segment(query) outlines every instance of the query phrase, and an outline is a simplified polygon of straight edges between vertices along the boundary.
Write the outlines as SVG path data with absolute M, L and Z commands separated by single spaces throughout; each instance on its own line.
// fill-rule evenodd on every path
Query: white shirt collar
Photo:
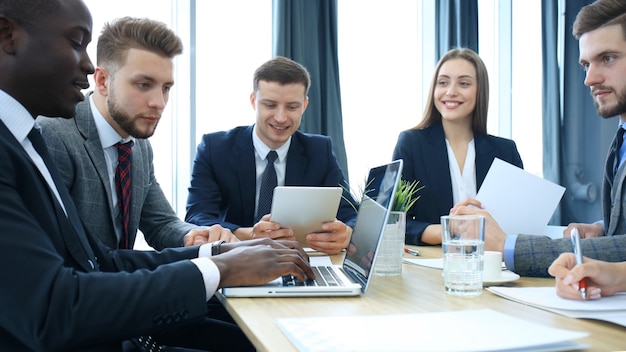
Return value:
M 252 133 L 253 145 L 256 152 L 261 159 L 265 160 L 267 155 L 272 149 L 270 148 L 261 141 L 257 134 L 257 128 L 255 123 Z M 286 158 L 290 145 L 292 136 L 284 144 L 277 149 L 274 150 L 277 152 L 279 162 L 283 162 Z
M 35 125 L 35 119 L 26 109 L 26 108 L 11 96 L 0 89 L 0 120 L 6 125 L 9 130 L 20 143 L 27 138 L 28 134 Z
M 99 111 L 93 99 L 93 94 L 89 94 L 89 100 L 90 106 L 94 119 L 102 147 L 105 148 L 111 147 L 120 141 L 125 142 L 135 139 L 131 137 L 124 139 L 120 136 Z

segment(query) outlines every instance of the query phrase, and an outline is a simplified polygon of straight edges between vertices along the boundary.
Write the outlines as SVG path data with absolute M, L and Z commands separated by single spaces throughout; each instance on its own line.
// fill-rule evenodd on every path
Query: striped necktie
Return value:
M 115 145 L 118 151 L 118 164 L 115 173 L 115 184 L 118 197 L 118 204 L 120 212 L 120 218 L 122 225 L 122 234 L 118 248 L 129 249 L 132 247 L 129 241 L 129 229 L 130 213 L 132 189 L 131 182 L 131 166 L 133 141 L 132 140 L 126 143 L 118 143 Z
M 610 182 L 611 186 L 620 164 L 620 150 L 623 143 L 624 134 L 625 130 L 620 126 L 617 131 L 615 138 L 610 148 L 609 157 L 607 161 L 607 175 Z

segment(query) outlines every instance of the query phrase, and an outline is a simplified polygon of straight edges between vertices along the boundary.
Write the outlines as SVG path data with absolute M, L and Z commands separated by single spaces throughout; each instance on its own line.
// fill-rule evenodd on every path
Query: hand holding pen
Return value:
M 583 263 L 583 256 L 580 243 L 580 235 L 577 228 L 573 228 L 571 232 L 571 240 L 573 244 L 576 263 L 578 265 Z M 579 289 L 583 300 L 587 300 L 587 278 L 582 278 L 579 282 Z

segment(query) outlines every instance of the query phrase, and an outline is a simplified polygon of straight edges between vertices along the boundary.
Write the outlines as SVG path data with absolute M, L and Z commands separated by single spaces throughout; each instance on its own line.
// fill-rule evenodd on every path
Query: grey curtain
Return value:
M 542 91 L 543 100 L 542 104 L 543 116 L 543 170 L 544 178 L 558 184 L 562 184 L 560 172 L 561 158 L 561 113 L 560 74 L 558 62 L 558 25 L 559 21 L 558 2 L 551 0 L 542 0 L 542 62 L 543 68 Z M 550 223 L 557 225 L 561 223 L 561 216 L 560 207 L 557 207 Z
M 607 151 L 617 126 L 616 118 L 606 120 L 598 117 L 588 88 L 584 84 L 585 74 L 579 64 L 579 43 L 571 34 L 573 23 L 580 8 L 594 1 L 592 0 L 566 0 L 563 14 L 563 64 L 557 73 L 544 75 L 545 80 L 556 80 L 559 73 L 562 81 L 562 115 L 558 132 L 549 129 L 556 126 L 556 122 L 544 121 L 544 158 L 552 158 L 554 151 L 547 151 L 547 145 L 561 147 L 561 159 L 558 164 L 561 184 L 567 188 L 560 205 L 562 226 L 574 222 L 590 223 L 601 219 L 600 193 L 604 171 L 604 164 Z M 549 4 L 552 0 L 544 0 L 544 14 L 554 19 L 559 15 L 549 12 L 556 10 Z M 544 91 L 544 108 L 559 96 L 548 91 Z M 556 118 L 548 115 L 556 112 L 556 107 L 544 111 L 544 120 Z M 550 161 L 544 160 L 544 172 L 557 172 L 546 165 Z M 550 28 L 544 28 L 544 41 L 548 41 Z M 544 63 L 544 71 L 555 70 L 554 66 Z M 561 138 L 558 142 L 550 140 Z
M 341 107 L 337 43 L 337 0 L 273 0 L 273 54 L 288 57 L 304 65 L 311 73 L 312 85 L 309 94 L 309 104 L 300 128 L 303 132 L 323 134 L 332 138 L 335 153 L 346 178 L 348 178 L 347 160 L 343 135 L 342 111 Z
M 477 0 L 437 0 L 436 7 L 436 60 L 438 61 L 446 52 L 455 47 L 464 47 L 469 48 L 478 53 L 478 5 Z

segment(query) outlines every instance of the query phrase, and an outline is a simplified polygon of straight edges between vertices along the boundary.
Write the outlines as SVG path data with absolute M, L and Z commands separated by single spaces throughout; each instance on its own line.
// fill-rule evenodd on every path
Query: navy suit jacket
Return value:
M 204 135 L 198 147 L 193 167 L 187 205 L 186 221 L 200 225 L 208 225 L 219 224 L 234 231 L 240 227 L 250 227 L 254 225 L 256 186 L 256 171 L 254 149 L 252 140 L 253 126 L 243 126 L 227 131 L 218 132 Z M 287 159 L 285 179 L 285 186 L 341 186 L 345 189 L 336 218 L 352 227 L 356 218 L 356 212 L 353 206 L 357 204 L 350 194 L 349 187 L 334 155 L 330 138 L 325 136 L 308 134 L 297 131 L 292 137 Z
M 71 222 L 63 213 L 45 181 L 25 151 L 4 124 L 0 122 L 0 268 L 0 351 L 66 351 L 78 349 L 91 350 L 119 350 L 123 339 L 148 333 L 178 321 L 205 316 L 207 312 L 206 293 L 201 273 L 193 263 L 186 259 L 197 257 L 198 247 L 170 249 L 160 253 L 123 250 L 111 251 L 84 231 L 80 221 Z
M 393 159 L 404 159 L 403 179 L 410 181 L 417 180 L 423 188 L 418 193 L 420 198 L 407 214 L 406 244 L 422 244 L 421 237 L 424 230 L 429 224 L 440 224 L 440 216 L 448 214 L 453 205 L 452 185 L 447 150 L 443 128 L 442 124 L 437 124 L 421 130 L 407 130 L 400 133 L 393 155 Z M 522 160 L 517 150 L 515 143 L 511 140 L 484 134 L 474 134 L 475 152 L 475 166 L 477 189 L 479 189 L 494 159 L 498 158 L 517 166 L 523 168 Z

